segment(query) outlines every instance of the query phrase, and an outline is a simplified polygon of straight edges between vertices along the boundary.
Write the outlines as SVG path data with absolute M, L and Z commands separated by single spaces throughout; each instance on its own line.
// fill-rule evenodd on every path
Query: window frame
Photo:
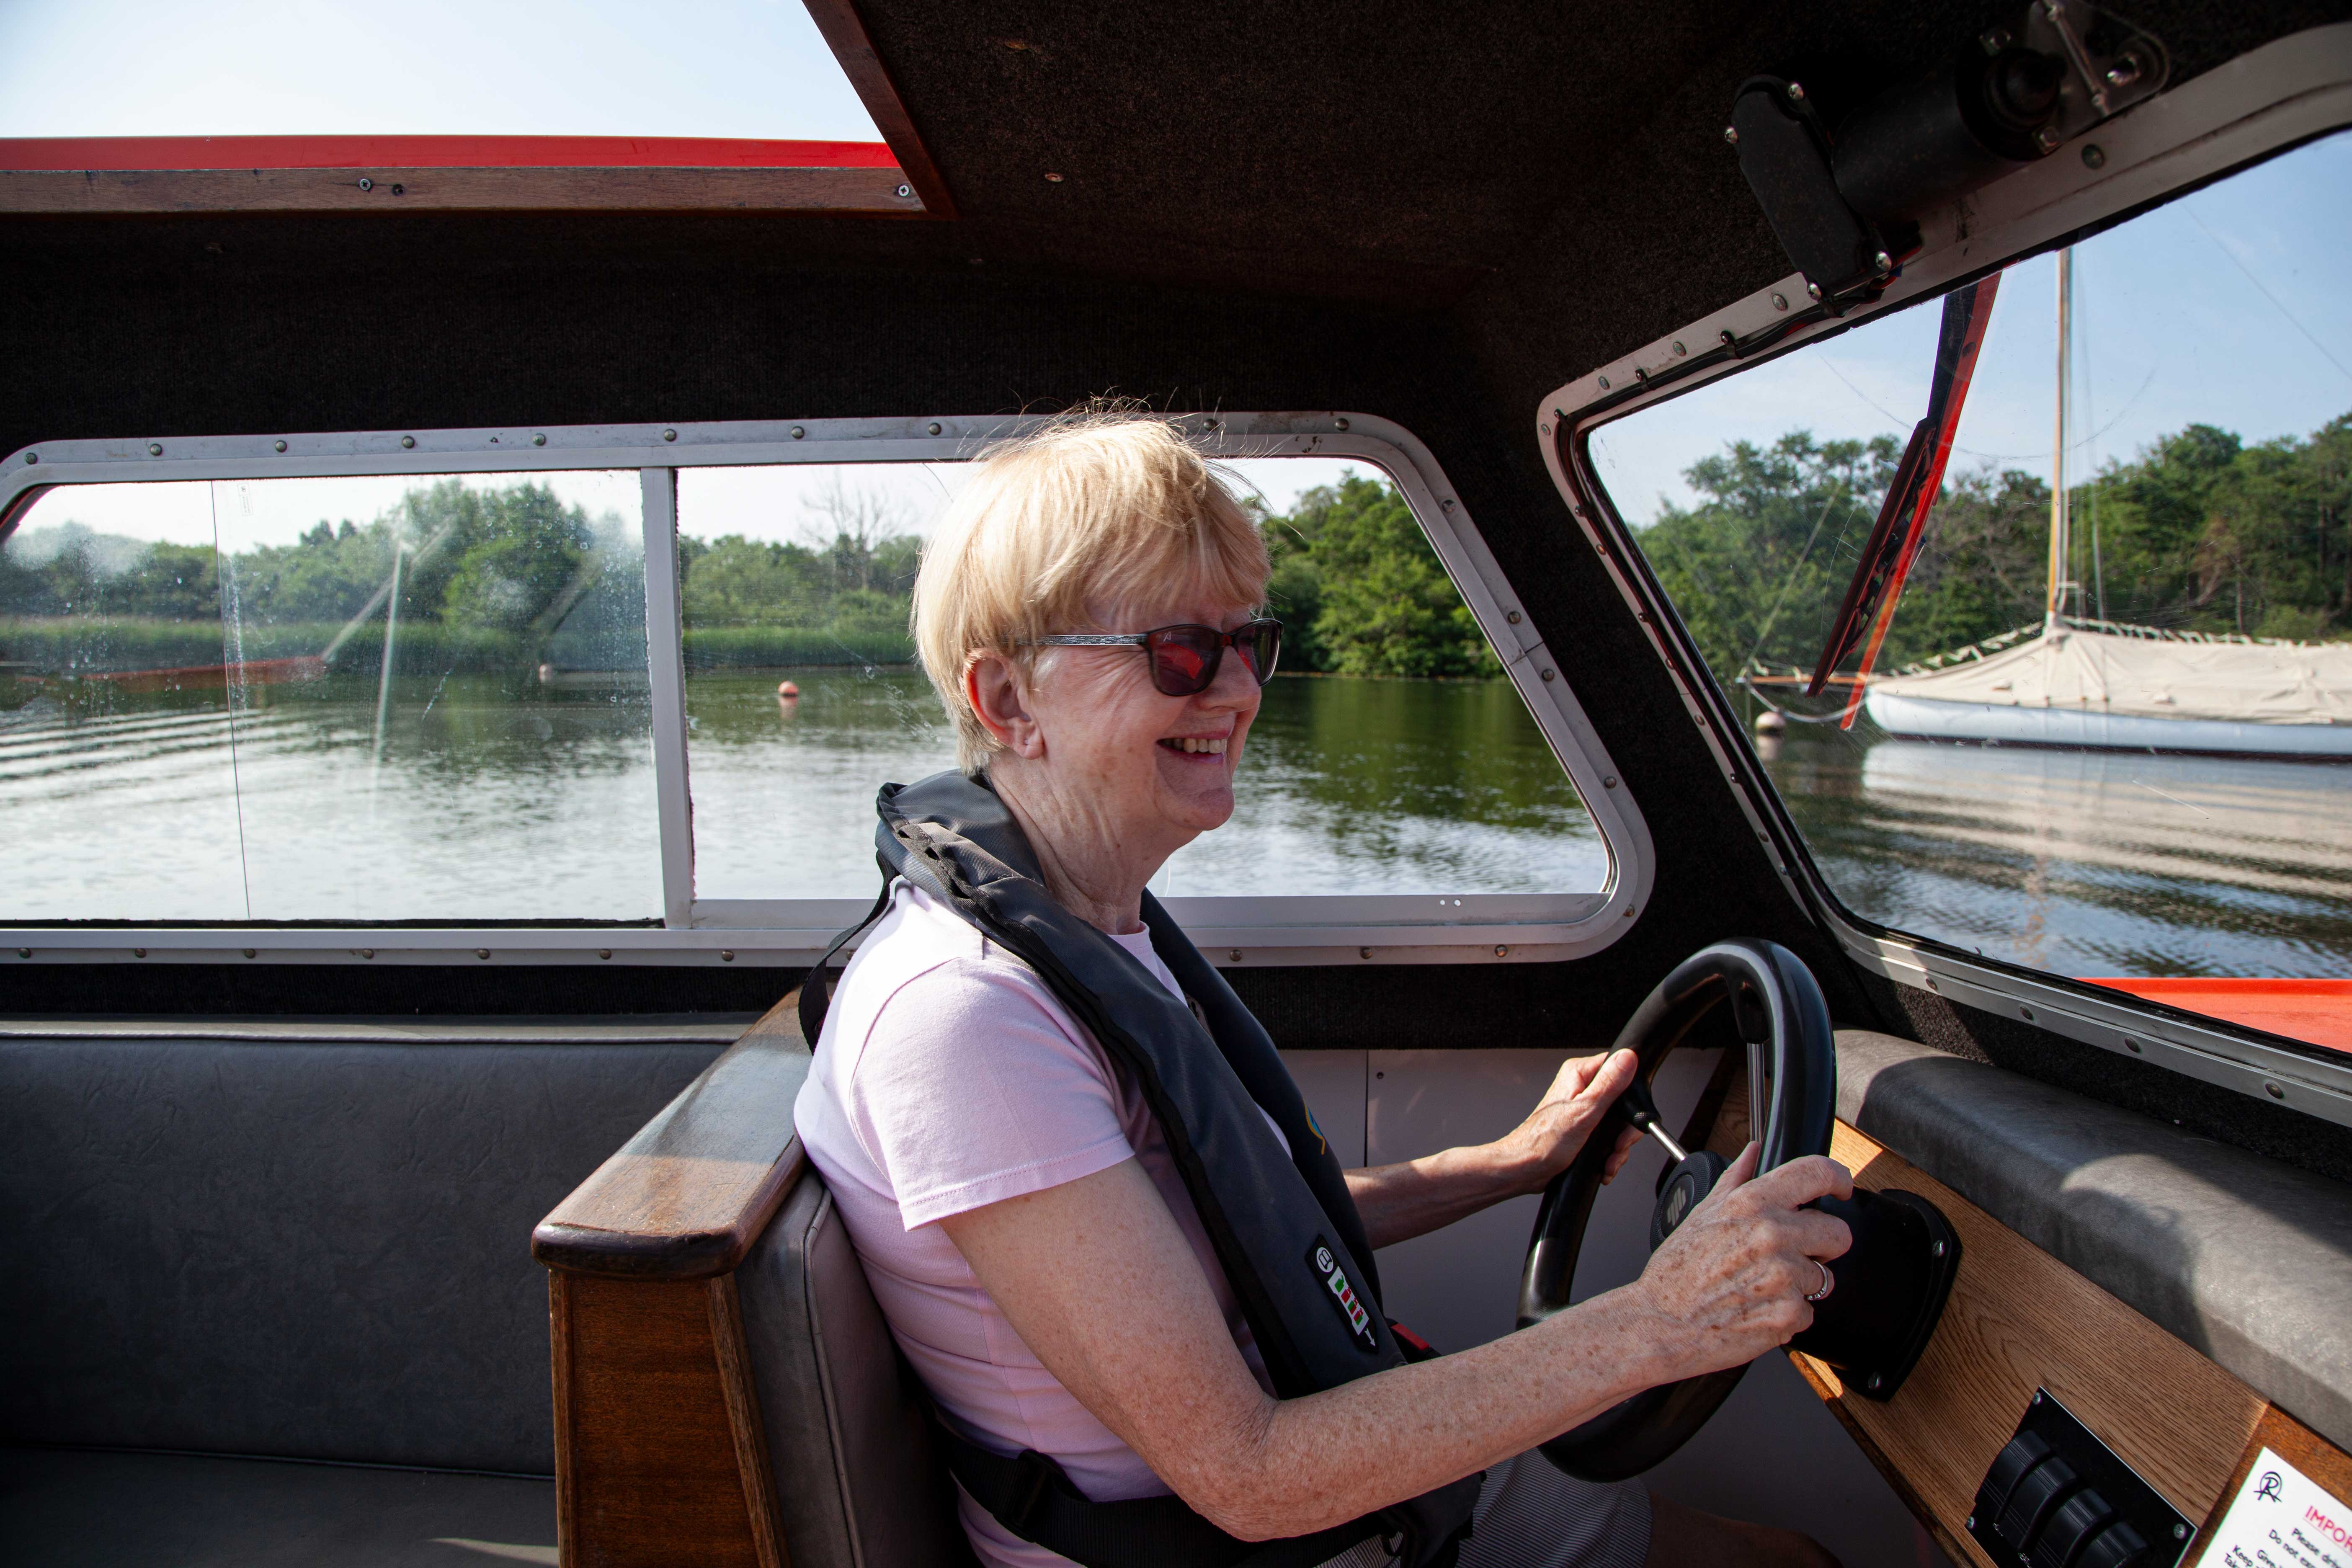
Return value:
M 1667 674 L 1790 898 L 1834 937 L 1851 962 L 1886 980 L 2341 1125 L 2352 1126 L 2352 1060 L 2317 1047 L 2285 1047 L 2257 1032 L 2061 976 L 2025 969 L 1874 922 L 1849 910 L 1829 887 L 1731 709 L 1590 462 L 1591 434 L 1620 417 L 1952 289 L 1989 272 L 2103 230 L 2254 163 L 2352 126 L 2352 22 L 2314 27 L 2255 49 L 2118 115 L 2087 135 L 2105 155 L 2095 170 L 2069 150 L 2030 166 L 1923 220 L 1923 246 L 1879 299 L 1832 316 L 1808 299 L 1806 278 L 1796 272 L 1557 387 L 1536 408 L 1537 443 L 1557 489 Z
M 0 460 L 0 538 L 45 491 L 80 484 L 636 469 L 642 488 L 652 735 L 662 879 L 659 924 L 541 921 L 479 924 L 226 922 L 142 927 L 118 922 L 6 923 L 16 962 L 109 962 L 447 963 L 468 956 L 491 963 L 736 963 L 804 967 L 867 908 L 866 899 L 705 900 L 695 897 L 680 583 L 677 568 L 677 471 L 691 468 L 968 460 L 982 444 L 1035 427 L 1043 417 L 939 417 L 510 427 L 35 442 Z M 1648 898 L 1654 863 L 1646 824 L 1576 697 L 1432 453 L 1401 425 L 1361 412 L 1193 415 L 1180 421 L 1205 453 L 1219 459 L 1304 457 L 1351 459 L 1383 472 L 1403 497 L 1588 810 L 1608 860 L 1598 892 L 1444 895 L 1440 917 L 1426 914 L 1433 895 L 1174 897 L 1167 906 L 1212 961 L 1223 966 L 1554 961 L 1597 952 L 1622 935 Z

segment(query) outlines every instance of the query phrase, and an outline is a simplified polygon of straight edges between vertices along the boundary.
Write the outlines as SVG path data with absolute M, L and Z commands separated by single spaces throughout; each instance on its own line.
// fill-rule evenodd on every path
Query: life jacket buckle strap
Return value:
M 1065 1477 L 1055 1461 L 1034 1449 L 1024 1449 L 1016 1460 L 1024 1473 L 1019 1494 L 1012 1500 L 1009 1512 L 1001 1517 L 1002 1521 L 1024 1539 L 1047 1495 Z

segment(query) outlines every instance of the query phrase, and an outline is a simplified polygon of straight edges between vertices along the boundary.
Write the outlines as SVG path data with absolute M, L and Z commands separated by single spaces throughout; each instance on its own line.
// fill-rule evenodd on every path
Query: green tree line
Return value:
M 135 668 L 217 660 L 225 602 L 248 659 L 316 653 L 335 645 L 339 668 L 373 668 L 396 547 L 404 552 L 398 606 L 403 670 L 627 665 L 642 658 L 622 633 L 642 636 L 641 567 L 617 518 L 596 521 L 537 483 L 487 489 L 452 479 L 416 489 L 372 522 L 320 521 L 293 543 L 219 555 L 209 546 L 141 543 L 66 522 L 0 547 L 0 660 L 37 668 Z M 696 668 L 912 661 L 908 620 L 921 545 L 882 500 L 840 491 L 820 501 L 808 542 L 681 536 L 677 561 L 688 658 Z M 1258 522 L 1275 564 L 1269 605 L 1287 624 L 1285 669 L 1399 677 L 1486 675 L 1499 668 L 1405 502 L 1391 484 L 1350 472 L 1337 484 L 1307 491 L 1286 516 L 1259 510 Z M 334 640 L 353 619 L 378 629 Z
M 2184 631 L 2314 640 L 2352 632 L 2352 415 L 2311 434 L 2252 445 L 2213 426 L 2193 425 L 2070 489 L 2072 615 Z M 1736 441 L 1685 473 L 1701 503 L 1687 509 L 1669 503 L 1640 537 L 1645 554 L 1717 676 L 1727 681 L 1754 660 L 1772 668 L 1812 668 L 1901 452 L 1895 437 L 1823 442 L 1799 429 L 1767 446 Z M 2050 485 L 2036 474 L 1989 468 L 1947 476 L 1878 664 L 1890 669 L 2041 619 L 2046 595 Z
M 396 645 L 403 671 L 530 669 L 543 661 L 581 668 L 625 668 L 644 660 L 642 556 L 618 517 L 596 521 L 537 483 L 486 490 L 452 479 L 415 489 L 368 524 L 321 520 L 293 543 L 220 555 L 210 546 L 135 542 L 68 521 L 0 544 L 0 664 L 39 669 L 113 669 L 202 665 L 222 658 L 224 605 L 247 659 L 337 651 L 337 668 L 371 670 L 379 660 L 395 547 L 403 553 Z M 906 617 L 919 542 L 905 534 L 863 525 L 822 546 L 681 538 L 679 554 L 688 657 L 706 665 L 909 660 Z M 342 637 L 355 618 L 373 630 Z

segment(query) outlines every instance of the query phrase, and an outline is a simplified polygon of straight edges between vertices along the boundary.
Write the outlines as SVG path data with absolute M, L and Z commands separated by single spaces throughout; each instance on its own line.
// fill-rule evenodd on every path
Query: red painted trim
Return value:
M 898 163 L 887 143 L 665 137 L 438 135 L 376 136 L 353 135 L 0 139 L 0 171 L 163 170 L 436 168 L 888 168 Z
M 2139 997 L 2352 1054 L 2352 979 L 2200 977 L 2105 978 L 2084 977 L 2087 983 L 2120 990 Z

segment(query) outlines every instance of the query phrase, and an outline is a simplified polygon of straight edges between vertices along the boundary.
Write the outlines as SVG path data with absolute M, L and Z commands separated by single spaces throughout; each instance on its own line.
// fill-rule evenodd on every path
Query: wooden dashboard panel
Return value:
M 1920 1363 L 1893 1400 L 1883 1403 L 1846 1392 L 1833 1369 L 1807 1356 L 1791 1359 L 1881 1465 L 1902 1477 L 1916 1507 L 1955 1540 L 1945 1551 L 1995 1568 L 1963 1528 L 1988 1466 L 2012 1434 L 2038 1387 L 2047 1388 L 2189 1519 L 2204 1520 L 2221 1499 L 2266 1408 L 2265 1401 L 2226 1372 L 1902 1159 L 1840 1122 L 1832 1152 L 1865 1188 L 1911 1190 L 1937 1204 L 1960 1234 L 1963 1259 L 1945 1316 Z
M 1918 1365 L 1892 1400 L 1881 1402 L 1847 1390 L 1834 1369 L 1801 1353 L 1790 1359 L 1957 1563 L 2000 1568 L 1965 1531 L 1978 1486 L 2040 1388 L 2046 1388 L 2189 1519 L 2203 1521 L 2184 1562 L 2194 1563 L 2260 1446 L 2266 1444 L 2339 1489 L 2352 1474 L 2352 1460 L 2210 1360 L 1909 1163 L 1841 1120 L 1835 1126 L 1832 1154 L 1853 1171 L 1858 1187 L 1910 1190 L 1936 1203 L 1960 1236 L 1963 1255 L 1945 1315 Z M 1748 1123 L 1745 1085 L 1733 1083 L 1709 1131 L 1706 1145 L 1730 1156 L 1747 1140 Z

